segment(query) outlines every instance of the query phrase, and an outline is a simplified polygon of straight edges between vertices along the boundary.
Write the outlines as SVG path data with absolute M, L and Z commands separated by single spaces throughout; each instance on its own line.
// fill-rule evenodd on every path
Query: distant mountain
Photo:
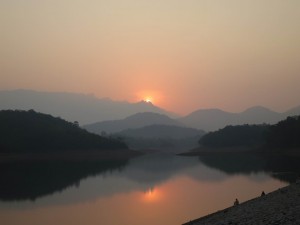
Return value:
M 163 114 L 170 116 L 175 116 L 175 114 L 170 113 L 150 103 L 143 101 L 136 103 L 131 103 L 111 100 L 107 98 L 99 99 L 91 95 L 71 93 L 49 92 L 41 92 L 29 90 L 12 90 L 10 91 L 0 91 L 0 110 L 13 109 L 28 110 L 33 109 L 36 111 L 60 117 L 72 122 L 77 121 L 81 124 L 88 124 L 101 121 L 121 119 L 140 112 L 153 112 Z
M 206 131 L 216 130 L 220 128 L 229 124 L 231 124 L 235 117 L 235 115 L 236 114 L 227 112 L 217 109 L 203 109 L 205 110 L 200 110 L 193 112 L 190 114 L 184 117 L 178 119 L 178 121 L 186 125 L 186 126 L 205 130 Z
M 118 133 L 117 134 L 117 135 L 129 137 L 142 138 L 170 138 L 179 139 L 198 136 L 199 137 L 205 134 L 206 133 L 202 130 L 198 130 L 198 129 L 183 127 L 166 125 L 149 125 L 151 126 L 146 126 L 141 128 L 124 130 Z
M 213 131 L 226 127 L 224 126 L 232 125 L 255 124 L 260 124 L 265 123 L 270 124 L 274 124 L 287 117 L 287 116 L 300 114 L 300 106 L 283 113 L 278 113 L 261 106 L 257 106 L 248 109 L 240 113 L 233 113 L 227 112 L 217 109 L 208 109 L 198 110 L 184 117 L 178 119 L 178 121 L 187 126 L 195 128 L 202 129 L 206 131 Z
M 34 110 L 24 111 L 2 110 L 0 113 L 0 153 L 32 153 L 57 152 L 85 150 L 97 150 L 120 149 L 127 149 L 127 146 L 122 142 L 116 139 L 98 136 L 98 135 L 90 133 L 79 127 L 77 123 L 71 123 L 59 118 L 56 118 L 50 115 L 35 112 Z
M 240 113 L 238 113 L 238 117 L 239 121 L 238 122 L 239 124 L 243 123 L 250 124 L 260 124 L 264 123 L 273 124 L 277 123 L 277 122 L 285 117 L 285 116 L 280 113 L 276 112 L 273 111 L 267 108 L 260 106 L 255 106 L 257 107 L 252 107 Z
M 151 125 L 140 128 L 124 130 L 118 133 L 115 133 L 114 136 L 120 137 L 130 148 L 137 149 L 151 149 L 166 150 L 174 152 L 180 150 L 184 150 L 194 148 L 198 146 L 198 141 L 205 133 L 204 131 L 191 128 L 182 127 L 170 125 Z
M 300 115 L 300 106 L 296 106 L 298 107 L 295 107 L 283 113 L 285 117 L 292 116 L 296 116 Z
M 142 113 L 138 113 L 121 120 L 116 120 L 106 121 L 90 124 L 82 127 L 89 131 L 97 134 L 101 134 L 102 132 L 111 133 L 115 133 L 119 132 L 123 130 L 130 129 L 140 128 L 151 125 L 157 124 L 164 125 L 183 126 L 181 123 L 165 115 L 156 113 L 149 112 L 146 112 Z

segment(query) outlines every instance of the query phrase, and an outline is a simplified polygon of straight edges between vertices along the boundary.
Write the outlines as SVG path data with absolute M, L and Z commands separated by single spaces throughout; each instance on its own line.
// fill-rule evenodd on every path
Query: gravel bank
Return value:
M 281 224 L 290 225 L 300 225 L 300 180 L 295 183 L 265 195 L 228 208 L 206 216 L 186 223 L 183 225 L 241 225 L 283 225 Z

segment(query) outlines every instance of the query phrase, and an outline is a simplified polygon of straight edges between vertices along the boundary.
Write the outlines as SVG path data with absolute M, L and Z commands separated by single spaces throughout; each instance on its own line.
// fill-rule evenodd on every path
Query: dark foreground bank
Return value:
M 183 225 L 221 225 L 219 224 L 225 225 L 230 224 L 234 225 L 239 224 L 247 225 L 258 224 L 262 224 L 266 225 L 269 224 L 278 224 L 293 225 L 300 224 L 300 181 L 299 181 L 286 187 L 265 195 L 228 208 L 195 220 L 186 223 Z

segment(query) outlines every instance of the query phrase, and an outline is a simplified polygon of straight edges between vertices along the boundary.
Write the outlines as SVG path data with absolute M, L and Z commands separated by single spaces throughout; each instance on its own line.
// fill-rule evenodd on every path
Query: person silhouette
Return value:
M 240 205 L 239 204 L 239 202 L 237 198 L 236 198 L 234 202 L 234 206 Z

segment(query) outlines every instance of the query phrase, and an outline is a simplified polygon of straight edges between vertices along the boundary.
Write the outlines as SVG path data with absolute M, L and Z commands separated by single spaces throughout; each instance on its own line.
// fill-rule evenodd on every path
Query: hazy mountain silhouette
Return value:
M 166 151 L 171 152 L 177 152 L 197 147 L 199 138 L 203 136 L 205 131 L 192 128 L 182 127 L 170 125 L 151 125 L 140 128 L 124 130 L 118 133 L 115 133 L 114 136 L 120 137 L 130 148 L 137 149 L 154 149 Z
M 146 126 L 141 128 L 124 130 L 118 133 L 117 134 L 117 135 L 130 137 L 141 138 L 170 138 L 179 139 L 204 135 L 205 131 L 192 128 L 166 125 L 149 125 L 151 126 Z
M 49 92 L 41 92 L 29 90 L 13 90 L 9 91 L 0 91 L 0 110 L 7 109 L 17 109 L 26 110 L 33 109 L 36 111 L 61 117 L 69 121 L 77 121 L 81 124 L 87 124 L 96 122 L 109 120 L 122 119 L 139 112 L 154 112 L 164 114 L 171 116 L 175 116 L 175 114 L 170 113 L 150 103 L 143 101 L 135 103 L 130 103 L 123 101 L 114 101 L 107 98 L 99 99 L 91 95 L 71 93 Z
M 240 113 L 233 113 L 227 112 L 217 109 L 208 109 L 198 110 L 184 117 L 178 119 L 178 121 L 186 125 L 187 126 L 195 128 L 202 129 L 206 131 L 214 131 L 222 128 L 229 125 L 257 124 L 267 123 L 268 124 L 274 124 L 286 118 L 287 116 L 300 114 L 300 107 L 294 108 L 286 112 L 282 113 L 275 112 L 271 110 L 261 106 L 257 106 L 248 109 Z
M 182 126 L 183 125 L 179 122 L 165 115 L 156 113 L 149 112 L 146 112 L 142 113 L 138 113 L 128 117 L 124 119 L 118 120 L 105 121 L 91 124 L 82 127 L 89 131 L 95 133 L 100 134 L 103 132 L 110 133 L 114 133 L 119 132 L 123 130 L 137 128 L 141 128 L 145 126 L 157 124 L 166 125 Z
M 82 125 L 111 120 L 120 120 L 137 113 L 148 112 L 152 112 L 166 115 L 170 117 L 176 117 L 176 115 L 166 111 L 150 103 L 143 101 L 135 103 L 129 103 L 125 101 L 116 101 L 106 98 L 99 99 L 92 95 L 78 94 L 74 93 L 52 92 L 41 92 L 29 90 L 13 90 L 9 91 L 0 91 L 0 110 L 7 109 L 17 109 L 26 110 L 33 109 L 36 111 L 60 117 L 72 122 L 77 121 Z M 166 125 L 177 125 L 182 124 L 186 126 L 209 131 L 213 131 L 224 127 L 228 125 L 257 124 L 265 123 L 274 124 L 287 117 L 300 114 L 300 106 L 291 109 L 283 113 L 279 113 L 260 106 L 256 106 L 248 109 L 240 113 L 236 113 L 226 112 L 219 109 L 203 109 L 195 111 L 186 116 L 179 118 L 176 123 L 169 123 Z M 125 127 L 112 131 L 117 132 L 129 128 L 138 128 L 136 127 Z M 164 123 L 148 123 L 138 127 L 156 124 L 166 124 Z
M 300 106 L 296 106 L 298 107 L 295 107 L 289 110 L 284 113 L 285 117 L 291 116 L 295 116 L 300 115 Z
M 201 110 L 198 110 L 184 117 L 178 119 L 178 121 L 190 127 L 202 129 L 206 131 L 208 131 L 215 130 L 232 123 L 231 121 L 233 121 L 235 116 L 234 113 L 231 113 L 223 111 L 219 109 L 205 109 Z

